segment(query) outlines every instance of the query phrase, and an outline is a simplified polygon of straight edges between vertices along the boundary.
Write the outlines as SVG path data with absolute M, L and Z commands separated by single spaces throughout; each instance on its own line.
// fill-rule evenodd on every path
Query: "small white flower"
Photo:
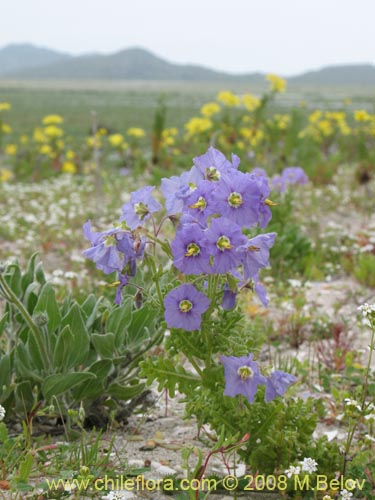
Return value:
M 357 309 L 361 312 L 362 312 L 363 317 L 367 318 L 372 316 L 375 312 L 375 305 L 373 304 L 364 303 L 364 304 L 358 307 Z
M 325 495 L 322 500 L 333 500 L 331 496 L 329 495 Z
M 346 489 L 343 489 L 341 492 L 340 490 L 341 500 L 349 500 L 353 495 L 350 491 L 349 493 Z
M 107 500 L 127 500 L 131 499 L 135 497 L 134 493 L 132 491 L 122 490 L 111 490 L 105 497 L 101 497 Z
M 366 440 L 371 442 L 375 442 L 375 438 L 372 436 L 368 434 L 366 434 L 365 437 Z
M 348 398 L 345 398 L 344 401 L 347 406 L 355 407 L 356 408 L 360 411 L 361 411 L 361 407 L 359 403 L 356 400 Z
M 4 419 L 6 412 L 3 406 L 0 405 L 0 422 Z
M 318 465 L 317 463 L 314 459 L 310 458 L 304 458 L 302 462 L 300 462 L 302 466 L 302 471 L 308 472 L 309 474 L 317 471 L 317 467 Z
M 287 468 L 284 472 L 287 476 L 289 478 L 290 478 L 294 475 L 299 475 L 301 470 L 300 467 L 301 466 L 295 466 L 291 465 L 288 470 Z

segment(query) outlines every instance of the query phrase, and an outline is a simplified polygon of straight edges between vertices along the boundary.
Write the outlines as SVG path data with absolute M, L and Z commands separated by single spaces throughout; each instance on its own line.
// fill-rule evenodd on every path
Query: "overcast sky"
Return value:
M 172 62 L 202 64 L 216 69 L 234 72 L 272 71 L 280 74 L 289 75 L 331 64 L 375 62 L 375 0 L 55 0 L 0 0 L 0 47 L 16 42 L 27 42 L 75 54 L 91 52 L 111 53 L 126 47 L 139 46 L 149 49 Z

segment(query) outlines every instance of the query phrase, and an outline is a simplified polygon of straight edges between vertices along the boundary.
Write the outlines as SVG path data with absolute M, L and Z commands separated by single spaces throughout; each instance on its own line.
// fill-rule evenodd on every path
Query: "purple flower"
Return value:
M 283 170 L 281 175 L 275 176 L 272 180 L 272 188 L 282 193 L 285 192 L 289 184 L 290 185 L 298 184 L 302 185 L 306 184 L 309 180 L 303 169 L 300 167 L 288 167 Z
M 266 380 L 266 386 L 265 401 L 268 402 L 272 401 L 275 397 L 284 395 L 289 385 L 296 381 L 296 376 L 286 373 L 282 371 L 274 371 Z
M 173 176 L 169 178 L 163 178 L 161 182 L 161 190 L 166 202 L 167 215 L 175 215 L 182 212 L 184 205 L 184 199 L 191 194 L 202 179 L 202 175 L 194 165 L 190 170 L 191 171 L 185 172 L 179 176 Z
M 247 238 L 242 234 L 241 227 L 224 217 L 212 219 L 211 225 L 206 234 L 207 244 L 207 248 L 210 254 L 214 258 L 211 273 L 225 273 L 235 268 L 241 263 L 240 256 L 236 249 L 247 242 Z
M 204 179 L 212 181 L 218 181 L 222 175 L 237 169 L 240 162 L 238 156 L 232 154 L 232 163 L 226 159 L 225 155 L 218 150 L 212 147 L 210 147 L 206 153 L 200 156 L 193 159 L 195 165 L 198 169 L 202 175 Z
M 224 310 L 230 310 L 234 308 L 236 304 L 236 301 L 237 293 L 229 289 L 229 285 L 227 283 L 224 285 L 224 289 L 223 296 L 221 306 Z
M 122 301 L 122 290 L 124 287 L 129 281 L 129 276 L 126 274 L 121 274 L 120 272 L 119 277 L 119 283 L 116 291 L 115 302 L 118 305 L 120 305 Z
M 221 360 L 224 366 L 225 379 L 226 383 L 224 395 L 234 397 L 240 394 L 244 395 L 251 404 L 253 401 L 259 385 L 267 383 L 265 377 L 261 375 L 257 363 L 253 360 L 253 356 L 251 353 L 247 356 L 238 357 L 232 356 L 221 356 Z
M 115 228 L 102 232 L 91 232 L 91 222 L 87 221 L 83 226 L 84 234 L 90 242 L 92 247 L 82 252 L 84 255 L 95 263 L 97 268 L 107 274 L 122 270 L 128 258 L 124 255 L 122 253 L 120 246 L 124 246 L 124 242 L 130 240 L 131 236 L 129 232 L 125 231 L 120 228 Z M 130 248 L 130 244 L 125 246 Z
M 244 227 L 250 228 L 254 226 L 258 223 L 260 214 L 259 211 L 259 196 L 260 198 L 259 184 L 256 179 L 256 176 L 251 176 L 238 171 L 232 171 L 230 175 L 223 175 L 218 184 L 215 194 L 215 204 L 216 212 L 223 216 Z
M 285 192 L 286 189 L 286 185 L 285 180 L 281 175 L 277 175 L 273 177 L 271 182 L 272 184 L 272 189 L 273 189 L 281 193 Z
M 130 202 L 126 203 L 122 206 L 122 215 L 120 218 L 121 221 L 126 221 L 127 225 L 133 230 L 139 226 L 144 226 L 144 221 L 148 219 L 152 213 L 159 211 L 161 209 L 161 205 L 151 196 L 151 192 L 154 190 L 154 186 L 146 186 L 136 191 L 131 193 Z
M 199 330 L 201 323 L 201 315 L 208 309 L 210 302 L 206 295 L 198 291 L 192 284 L 183 284 L 169 292 L 165 297 L 164 301 L 165 311 L 164 316 L 169 328 L 180 328 L 189 331 Z
M 276 235 L 276 233 L 268 233 L 266 234 L 262 234 L 248 240 L 247 243 L 241 246 L 237 250 L 241 258 L 243 265 L 245 279 L 252 278 L 257 274 L 259 270 L 269 265 L 269 249 L 273 246 Z
M 250 173 L 254 175 L 266 177 L 268 177 L 266 171 L 263 169 L 259 167 L 255 167 Z
M 206 248 L 205 235 L 205 231 L 197 224 L 188 224 L 177 231 L 171 246 L 174 259 L 174 266 L 184 274 L 199 274 L 209 272 L 209 253 Z
M 254 290 L 260 300 L 264 306 L 265 307 L 267 307 L 269 303 L 269 300 L 267 296 L 266 291 L 263 285 L 259 280 L 258 274 L 253 277 L 254 283 Z
M 198 221 L 204 224 L 206 221 L 208 216 L 215 213 L 215 206 L 213 192 L 215 189 L 215 184 L 211 182 L 207 181 L 202 181 L 199 185 L 184 201 L 184 213 L 187 213 L 191 215 Z
M 261 228 L 265 228 L 272 217 L 272 213 L 269 207 L 271 205 L 272 207 L 273 203 L 268 198 L 270 194 L 270 189 L 267 177 L 251 174 L 245 174 L 247 175 L 257 182 L 258 188 L 257 199 L 257 203 L 256 205 L 258 213 L 258 221 Z
M 282 175 L 283 178 L 287 184 L 298 184 L 302 185 L 306 184 L 309 180 L 307 176 L 302 168 L 297 166 L 298 167 L 288 167 L 283 170 Z

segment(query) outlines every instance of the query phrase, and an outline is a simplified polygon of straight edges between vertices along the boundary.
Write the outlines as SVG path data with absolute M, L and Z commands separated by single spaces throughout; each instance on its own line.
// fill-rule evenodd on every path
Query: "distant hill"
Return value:
M 74 56 L 26 44 L 24 45 L 10 45 L 0 50 L 0 78 L 27 79 L 88 79 L 141 80 L 242 82 L 255 84 L 264 82 L 264 74 L 259 73 L 239 74 L 232 74 L 218 71 L 197 65 L 174 64 L 165 60 L 142 48 L 130 48 L 109 55 L 93 54 L 81 56 Z M 358 65 L 331 66 L 315 71 L 311 71 L 292 77 L 287 78 L 289 83 L 320 85 L 336 85 L 341 84 L 364 85 L 375 85 L 375 66 L 368 64 Z
M 236 81 L 248 78 L 252 81 L 262 81 L 264 77 L 260 74 L 248 75 L 234 75 L 209 69 L 198 65 L 185 65 L 171 63 L 144 49 L 138 48 L 129 48 L 113 54 L 107 55 L 96 54 L 74 57 L 49 64 L 42 67 L 21 69 L 10 72 L 5 76 L 17 78 L 78 79 L 115 79 L 138 80 L 175 80 L 198 81 Z
M 350 65 L 330 66 L 314 71 L 310 71 L 288 79 L 288 82 L 308 84 L 315 84 L 337 85 L 341 84 L 362 85 L 360 84 L 369 85 L 375 85 L 375 66 L 370 64 L 365 64 L 359 65 Z
M 44 48 L 34 46 L 30 44 L 10 44 L 0 50 L 0 76 L 2 76 L 30 68 L 34 69 L 65 60 L 70 59 L 70 55 Z

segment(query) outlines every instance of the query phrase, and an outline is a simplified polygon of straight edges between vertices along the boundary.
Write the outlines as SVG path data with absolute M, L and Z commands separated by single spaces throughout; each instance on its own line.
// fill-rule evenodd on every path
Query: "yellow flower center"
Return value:
M 220 180 L 221 175 L 220 173 L 215 167 L 211 166 L 206 169 L 206 176 L 207 180 L 214 181 L 216 181 Z
M 182 300 L 179 304 L 179 308 L 181 312 L 186 313 L 190 311 L 192 309 L 193 305 L 189 300 L 185 299 L 186 300 Z
M 200 248 L 195 242 L 188 244 L 188 245 L 186 249 L 185 257 L 189 257 L 196 256 L 200 253 Z
M 228 202 L 232 207 L 236 208 L 242 205 L 243 204 L 243 200 L 241 194 L 236 192 L 232 192 L 228 198 Z
M 197 202 L 191 205 L 189 205 L 189 208 L 193 208 L 194 209 L 196 208 L 202 211 L 206 208 L 207 204 L 205 198 L 201 196 L 201 197 L 198 198 Z
M 115 245 L 117 244 L 117 240 L 116 240 L 115 236 L 111 235 L 104 237 L 105 246 L 110 246 Z
M 228 250 L 234 247 L 231 245 L 230 240 L 228 237 L 224 236 L 220 236 L 216 243 L 217 248 L 222 251 Z
M 142 220 L 147 216 L 149 212 L 147 207 L 144 203 L 140 202 L 134 205 L 134 209 L 137 216 Z
M 248 379 L 248 378 L 252 378 L 254 374 L 254 372 L 251 367 L 247 366 L 242 366 L 238 368 L 237 372 L 241 379 L 242 380 L 244 381 Z

